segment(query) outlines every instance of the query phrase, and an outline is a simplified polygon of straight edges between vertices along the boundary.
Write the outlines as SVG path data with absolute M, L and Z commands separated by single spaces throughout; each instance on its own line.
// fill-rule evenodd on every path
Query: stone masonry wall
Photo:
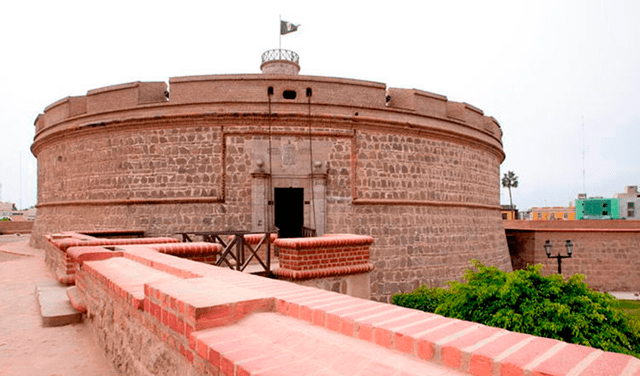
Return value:
M 495 183 L 499 178 L 499 166 L 495 156 L 477 148 L 440 139 L 422 137 L 415 135 L 390 134 L 382 132 L 370 132 L 360 131 L 357 138 L 357 183 L 358 198 L 475 203 L 492 205 L 499 194 L 499 186 Z
M 499 212 L 485 206 L 497 192 L 497 185 L 491 187 L 490 181 L 498 179 L 498 164 L 494 157 L 484 155 L 476 148 L 421 137 L 387 136 L 372 132 L 357 132 L 357 138 L 339 134 L 314 138 L 314 157 L 326 162 L 327 168 L 325 213 L 316 216 L 327 232 L 352 232 L 377 238 L 372 250 L 372 261 L 376 267 L 371 284 L 372 298 L 389 302 L 391 294 L 410 290 L 422 284 L 436 285 L 460 277 L 472 258 L 509 270 L 510 266 L 505 243 L 499 231 Z M 93 205 L 46 206 L 39 209 L 38 232 L 54 232 L 62 229 L 93 230 L 144 229 L 147 236 L 170 236 L 179 231 L 203 231 L 219 229 L 251 229 L 253 219 L 251 197 L 252 182 L 250 174 L 259 159 L 269 164 L 266 152 L 269 137 L 261 132 L 239 133 L 242 128 L 226 126 L 229 135 L 223 134 L 221 126 L 212 124 L 185 126 L 166 134 L 156 129 L 106 133 L 79 136 L 78 142 L 87 145 L 67 150 L 60 145 L 42 151 L 39 158 L 42 174 L 40 200 L 54 202 L 65 199 L 78 203 L 105 200 L 117 200 L 111 205 Z M 272 145 L 292 144 L 297 148 L 298 166 L 289 166 L 279 151 L 272 156 L 273 172 L 286 175 L 288 169 L 303 182 L 308 174 L 308 143 L 301 128 L 273 128 Z M 434 201 L 460 203 L 463 199 L 478 207 L 433 205 Z M 310 208 L 307 204 L 305 221 L 311 228 Z M 111 159 L 104 156 L 110 152 L 118 156 Z M 70 165 L 83 165 L 76 170 Z
M 511 267 L 500 219 L 499 194 L 499 167 L 504 157 L 499 124 L 473 106 L 449 101 L 443 96 L 417 90 L 387 89 L 384 84 L 326 77 L 267 75 L 196 76 L 171 79 L 169 88 L 163 83 L 132 83 L 92 90 L 85 96 L 67 98 L 50 105 L 36 121 L 36 135 L 32 150 L 38 161 L 38 214 L 31 239 L 38 246 L 44 234 L 65 231 L 141 230 L 148 236 L 171 236 L 182 231 L 246 230 L 259 232 L 272 223 L 269 188 L 304 188 L 304 226 L 318 229 L 318 234 L 347 232 L 375 237 L 371 260 L 377 267 L 371 279 L 372 299 L 388 301 L 393 293 L 407 291 L 423 283 L 438 284 L 460 277 L 472 257 L 509 271 Z M 282 90 L 296 90 L 296 99 L 285 99 Z
M 640 248 L 640 221 L 588 221 L 544 221 L 548 222 L 566 222 L 554 229 L 548 224 L 541 228 L 524 228 L 516 221 L 505 221 L 506 234 L 515 240 L 509 242 L 510 251 L 513 256 L 515 269 L 525 268 L 527 264 L 543 264 L 543 274 L 557 274 L 557 259 L 547 259 L 543 244 L 549 239 L 552 244 L 552 255 L 559 253 L 566 255 L 565 241 L 570 239 L 574 245 L 572 258 L 562 260 L 562 274 L 568 276 L 578 273 L 586 276 L 585 282 L 595 289 L 602 291 L 624 291 L 635 292 L 640 291 L 640 260 L 637 253 Z M 596 226 L 600 228 L 585 228 L 581 226 Z
M 504 234 L 491 230 L 500 223 L 499 213 L 478 209 L 456 208 L 442 208 L 427 206 L 412 206 L 356 205 L 355 233 L 361 234 L 365 232 L 376 239 L 371 249 L 371 261 L 375 267 L 371 275 L 372 284 L 371 289 L 372 299 L 389 302 L 391 295 L 400 291 L 410 291 L 422 284 L 436 286 L 451 280 L 458 280 L 470 266 L 469 260 L 476 259 L 488 265 L 495 265 L 504 270 L 511 271 L 511 262 L 508 253 L 502 251 L 506 246 Z
M 31 233 L 33 228 L 34 222 L 32 221 L 0 221 L 0 234 L 18 234 Z
M 111 290 L 106 289 L 97 281 L 80 271 L 77 286 L 81 292 L 89 311 L 85 319 L 94 332 L 99 344 L 116 369 L 124 375 L 150 376 L 154 375 L 178 375 L 193 376 L 203 374 L 206 366 L 200 359 L 193 363 L 189 362 L 186 357 L 167 344 L 169 337 L 173 342 L 180 341 L 180 337 L 171 335 L 174 334 L 147 316 L 140 315 L 139 310 L 122 300 Z M 189 347 L 188 342 L 177 343 L 178 348 L 184 349 Z M 198 365 L 199 371 L 194 363 Z
M 220 128 L 196 125 L 182 126 L 178 123 L 160 124 L 147 123 L 138 127 L 131 127 L 114 132 L 89 132 L 77 133 L 62 142 L 54 142 L 38 154 L 39 170 L 38 202 L 53 203 L 59 201 L 148 199 L 153 198 L 220 197 L 222 193 L 221 168 L 222 148 Z

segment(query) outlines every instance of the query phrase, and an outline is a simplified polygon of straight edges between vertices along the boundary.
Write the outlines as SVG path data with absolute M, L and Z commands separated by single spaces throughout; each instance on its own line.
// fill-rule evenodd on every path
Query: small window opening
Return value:
M 292 90 L 285 90 L 283 93 L 283 98 L 286 99 L 291 100 L 296 99 L 297 94 L 296 91 Z

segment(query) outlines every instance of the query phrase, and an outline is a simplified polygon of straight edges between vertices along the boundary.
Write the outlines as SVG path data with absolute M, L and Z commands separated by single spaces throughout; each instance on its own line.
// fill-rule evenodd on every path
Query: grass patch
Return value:
M 612 304 L 612 307 L 633 317 L 640 320 L 640 301 L 636 300 L 618 300 Z

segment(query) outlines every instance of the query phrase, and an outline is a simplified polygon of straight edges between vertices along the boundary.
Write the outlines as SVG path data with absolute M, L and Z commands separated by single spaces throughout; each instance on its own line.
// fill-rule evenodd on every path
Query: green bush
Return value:
M 476 322 L 517 332 L 526 333 L 615 352 L 623 353 L 640 357 L 640 322 L 615 308 L 616 300 L 610 295 L 597 292 L 591 289 L 583 281 L 585 276 L 575 275 L 565 281 L 561 275 L 542 276 L 540 272 L 542 265 L 530 266 L 526 269 L 507 273 L 473 260 L 472 264 L 475 269 L 466 270 L 464 277 L 465 282 L 450 282 L 450 289 L 419 287 L 415 292 L 394 295 L 392 299 L 393 304 L 433 312 L 449 317 Z
M 427 312 L 435 312 L 436 308 L 447 299 L 450 299 L 451 291 L 444 288 L 427 288 L 424 284 L 412 292 L 410 293 L 393 295 L 392 299 L 392 303 L 396 305 L 418 309 Z

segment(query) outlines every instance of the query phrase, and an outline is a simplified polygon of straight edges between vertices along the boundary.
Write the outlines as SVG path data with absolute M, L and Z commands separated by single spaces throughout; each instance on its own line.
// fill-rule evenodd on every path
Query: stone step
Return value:
M 73 308 L 67 295 L 67 290 L 68 286 L 64 286 L 53 280 L 43 280 L 36 283 L 36 297 L 39 304 L 42 321 L 43 326 L 47 327 L 60 326 L 82 322 L 82 313 Z

